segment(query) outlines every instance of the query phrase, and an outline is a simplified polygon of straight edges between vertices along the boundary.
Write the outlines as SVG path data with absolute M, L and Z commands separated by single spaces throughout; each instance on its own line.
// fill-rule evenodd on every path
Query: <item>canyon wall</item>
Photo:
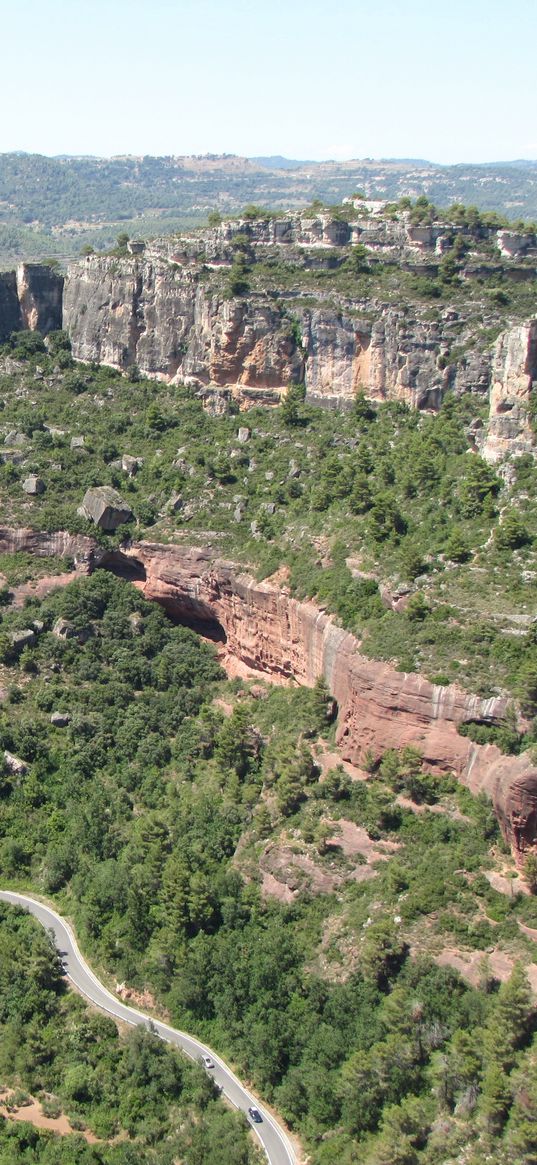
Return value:
M 463 356 L 455 366 L 449 362 L 449 349 L 459 342 L 464 323 L 457 312 L 443 311 L 435 321 L 407 307 L 393 307 L 374 301 L 328 306 L 320 296 L 318 307 L 305 307 L 296 297 L 258 292 L 230 299 L 201 279 L 193 268 L 155 255 L 137 258 L 89 257 L 69 266 L 64 295 L 64 325 L 70 335 L 75 359 L 107 363 L 123 370 L 135 363 L 143 372 L 159 378 L 202 386 L 234 387 L 247 399 L 249 390 L 267 389 L 279 393 L 291 382 L 304 381 L 311 401 L 336 405 L 350 402 L 361 385 L 373 399 L 402 399 L 414 407 L 438 408 L 447 387 L 487 393 L 490 379 L 491 355 L 481 352 Z
M 537 769 L 529 755 L 505 756 L 493 745 L 477 745 L 459 734 L 456 726 L 471 720 L 497 724 L 505 714 L 507 701 L 502 698 L 483 700 L 454 686 L 436 686 L 417 674 L 403 674 L 387 664 L 368 659 L 360 650 L 360 643 L 313 603 L 294 600 L 282 585 L 268 580 L 257 582 L 234 565 L 216 559 L 206 550 L 139 542 L 124 548 L 121 554 L 104 556 L 100 564 L 128 574 L 128 563 L 136 563 L 139 584 L 147 598 L 161 602 L 173 616 L 197 626 L 206 624 L 215 638 L 225 641 L 226 656 L 269 677 L 312 686 L 323 675 L 338 705 L 337 742 L 344 758 L 359 766 L 367 758 L 379 759 L 386 748 L 418 747 L 427 766 L 437 772 L 453 772 L 476 794 L 483 791 L 492 801 L 504 833 L 518 859 L 537 844 Z
M 466 320 L 462 311 L 447 307 L 434 315 L 413 305 L 387 305 L 376 300 L 333 303 L 320 294 L 315 305 L 307 305 L 294 294 L 251 293 L 230 299 L 197 272 L 183 252 L 167 258 L 155 250 L 141 256 L 121 258 L 91 256 L 70 266 L 66 281 L 63 305 L 64 326 L 70 333 L 75 359 L 102 362 L 124 370 L 133 364 L 152 377 L 190 385 L 205 394 L 224 390 L 245 406 L 259 400 L 274 404 L 289 383 L 304 381 L 310 402 L 335 407 L 348 406 L 360 387 L 374 400 L 396 399 L 416 408 L 438 409 L 447 390 L 490 396 L 491 422 L 480 436 L 484 456 L 492 460 L 532 449 L 533 437 L 528 419 L 529 398 L 537 375 L 536 320 L 507 329 L 494 345 L 484 349 L 480 336 L 482 321 Z
M 529 419 L 530 397 L 537 378 L 537 319 L 505 329 L 493 346 L 482 346 L 482 319 L 466 318 L 463 307 L 428 310 L 413 303 L 389 304 L 374 298 L 352 301 L 319 293 L 306 299 L 296 291 L 256 292 L 233 298 L 226 296 L 218 268 L 230 268 L 237 228 L 248 227 L 259 256 L 275 242 L 285 254 L 299 238 L 305 263 L 317 263 L 347 241 L 343 225 L 320 215 L 316 220 L 285 219 L 253 224 L 225 224 L 196 238 L 161 241 L 137 254 L 121 257 L 92 255 L 70 264 L 65 280 L 47 265 L 22 264 L 15 273 L 0 274 L 0 343 L 17 329 L 37 329 L 46 334 L 63 326 L 69 333 L 76 360 L 102 363 L 124 370 L 136 364 L 148 376 L 192 386 L 210 400 L 222 395 L 235 397 L 243 407 L 256 402 L 276 403 L 289 383 L 305 382 L 309 401 L 336 408 L 349 405 L 359 387 L 374 400 L 396 399 L 416 408 L 438 409 L 447 389 L 490 397 L 490 424 L 475 434 L 478 448 L 491 461 L 533 450 L 533 434 Z M 378 222 L 369 230 L 371 250 L 386 237 L 391 246 L 403 232 L 406 247 L 417 228 Z M 207 263 L 200 267 L 200 246 Z M 350 232 L 366 231 L 364 223 Z
M 221 644 L 220 651 L 230 660 L 270 679 L 313 686 L 322 675 L 338 705 L 337 742 L 343 758 L 357 765 L 378 760 L 386 749 L 415 745 L 432 771 L 455 773 L 475 794 L 484 792 L 492 801 L 504 834 L 518 860 L 537 845 L 537 770 L 528 753 L 508 757 L 492 745 L 477 745 L 459 734 L 456 727 L 467 721 L 498 723 L 505 714 L 507 702 L 503 697 L 483 700 L 455 686 L 436 686 L 417 674 L 403 674 L 388 664 L 370 660 L 361 652 L 359 640 L 335 624 L 333 618 L 313 603 L 297 601 L 278 580 L 257 582 L 236 565 L 217 559 L 208 549 L 138 542 L 114 551 L 102 550 L 91 538 L 62 532 L 48 533 L 0 527 L 0 553 L 27 551 L 37 556 L 58 555 L 71 557 L 78 572 L 89 573 L 99 566 L 133 580 L 148 599 L 161 603 L 173 618 L 202 630 Z

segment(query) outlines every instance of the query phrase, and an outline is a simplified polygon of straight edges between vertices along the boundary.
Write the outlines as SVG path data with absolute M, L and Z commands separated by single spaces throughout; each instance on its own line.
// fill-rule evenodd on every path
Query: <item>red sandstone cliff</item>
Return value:
M 493 745 L 479 746 L 459 734 L 456 727 L 467 720 L 497 721 L 505 714 L 505 699 L 482 700 L 455 686 L 436 687 L 417 674 L 406 674 L 363 656 L 357 639 L 337 626 L 331 617 L 311 602 L 299 602 L 271 580 L 257 582 L 237 566 L 217 559 L 206 550 L 139 542 L 112 553 L 99 551 L 90 538 L 0 528 L 0 552 L 26 550 L 38 554 L 71 554 L 83 571 L 100 565 L 137 580 L 146 597 L 162 603 L 174 616 L 197 625 L 204 624 L 225 639 L 227 655 L 266 675 L 312 685 L 323 674 L 339 708 L 337 739 L 343 758 L 359 764 L 369 751 L 378 757 L 388 748 L 411 744 L 419 748 L 428 767 L 439 772 L 453 772 L 475 793 L 483 791 L 492 801 L 504 833 L 519 860 L 526 850 L 537 845 L 537 770 L 527 753 L 517 757 L 505 756 Z
M 492 799 L 504 833 L 518 856 L 537 843 L 537 769 L 527 754 L 517 757 L 504 756 L 494 745 L 480 746 L 459 735 L 456 727 L 467 720 L 497 721 L 505 714 L 506 700 L 499 698 L 483 700 L 455 686 L 436 686 L 417 674 L 402 674 L 389 665 L 370 660 L 361 653 L 357 639 L 337 626 L 331 617 L 311 602 L 299 602 L 269 580 L 258 583 L 234 565 L 212 558 L 208 551 L 176 546 L 165 547 L 143 542 L 128 547 L 124 554 L 142 565 L 146 578 L 143 588 L 145 596 L 163 603 L 174 615 L 193 621 L 218 623 L 225 634 L 227 653 L 257 671 L 311 685 L 323 674 L 339 708 L 337 741 L 344 758 L 359 764 L 370 750 L 378 757 L 388 748 L 411 744 L 420 749 L 427 766 L 438 771 L 453 771 L 475 793 L 483 791 Z

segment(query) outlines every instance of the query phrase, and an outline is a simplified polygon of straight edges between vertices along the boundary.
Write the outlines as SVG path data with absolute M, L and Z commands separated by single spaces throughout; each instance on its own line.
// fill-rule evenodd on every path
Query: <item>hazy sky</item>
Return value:
M 0 0 L 0 26 L 2 43 L 0 151 L 21 150 L 51 154 L 182 154 L 197 153 L 282 154 L 295 158 L 418 157 L 441 162 L 537 158 L 537 70 L 535 63 L 537 0 L 321 0 L 21 0 Z

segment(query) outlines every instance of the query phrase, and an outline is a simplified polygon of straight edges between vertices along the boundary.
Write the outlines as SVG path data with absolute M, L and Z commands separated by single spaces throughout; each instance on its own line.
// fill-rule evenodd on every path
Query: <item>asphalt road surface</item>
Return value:
M 26 895 L 9 891 L 0 891 L 1 900 L 27 909 L 53 936 L 55 944 L 61 955 L 66 976 L 88 1000 L 114 1017 L 127 1023 L 146 1027 L 167 1042 L 176 1045 L 193 1060 L 199 1060 L 202 1055 L 211 1055 L 215 1066 L 209 1073 L 230 1102 L 245 1114 L 264 1149 L 271 1165 L 295 1165 L 296 1155 L 284 1130 L 273 1117 L 244 1087 L 219 1056 L 195 1038 L 126 1005 L 116 998 L 95 976 L 81 954 L 74 934 L 68 923 L 52 909 Z M 255 1106 L 261 1114 L 262 1122 L 258 1124 L 251 1121 L 247 1113 L 250 1106 Z

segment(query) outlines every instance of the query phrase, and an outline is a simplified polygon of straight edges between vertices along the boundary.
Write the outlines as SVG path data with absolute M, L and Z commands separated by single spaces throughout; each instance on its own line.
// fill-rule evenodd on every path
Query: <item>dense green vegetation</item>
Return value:
M 5 437 L 4 465 L 0 466 L 0 496 L 5 523 L 97 533 L 76 511 L 88 486 L 108 483 L 119 489 L 136 515 L 132 524 L 104 542 L 149 532 L 152 540 L 171 540 L 180 532 L 211 545 L 266 575 L 286 563 L 292 588 L 298 596 L 317 596 L 363 639 L 363 649 L 373 657 L 396 661 L 403 670 L 421 670 L 442 684 L 454 679 L 486 696 L 503 689 L 522 699 L 531 715 L 537 704 L 537 650 L 531 617 L 536 595 L 535 575 L 537 523 L 532 498 L 537 482 L 533 458 L 519 457 L 511 486 L 469 448 L 468 423 L 483 411 L 477 397 L 447 398 L 438 415 L 422 414 L 395 402 L 373 407 L 359 394 L 350 413 L 331 413 L 305 405 L 299 388 L 277 409 L 252 409 L 247 417 L 251 438 L 243 445 L 237 440 L 238 416 L 212 417 L 187 389 L 160 385 L 140 378 L 136 370 L 127 379 L 107 369 L 73 366 L 63 335 L 49 336 L 48 349 L 36 333 L 18 333 L 6 350 L 18 369 L 0 377 L 1 422 Z M 379 584 L 394 594 L 412 591 L 406 609 L 396 612 L 381 600 Z M 44 494 L 30 499 L 21 486 L 30 471 L 43 476 Z M 120 468 L 122 454 L 140 457 L 144 463 L 133 477 Z M 84 435 L 84 447 L 71 448 L 72 437 Z
M 0 722 L 0 745 L 27 763 L 23 774 L 4 769 L 0 805 L 0 876 L 56 895 L 60 908 L 72 915 L 84 947 L 104 973 L 153 990 L 179 1026 L 196 1031 L 234 1060 L 304 1136 L 318 1165 L 364 1161 L 437 1165 L 466 1145 L 473 1163 L 485 1152 L 496 1162 L 529 1162 L 534 1101 L 523 1088 L 533 1056 L 529 993 L 519 972 L 498 992 L 485 952 L 498 942 L 515 958 L 531 961 L 535 952 L 517 922 L 537 923 L 534 900 L 495 892 L 482 872 L 497 860 L 498 832 L 492 809 L 452 782 L 424 775 L 415 751 L 388 752 L 371 782 L 355 782 L 337 768 L 320 781 L 317 737 L 330 733 L 330 706 L 323 688 L 269 691 L 222 683 L 212 650 L 188 630 L 174 626 L 129 584 L 101 571 L 17 612 L 4 611 L 1 629 L 8 697 Z M 86 1020 L 76 1071 L 70 1044 L 61 1054 L 55 1046 L 55 1024 L 79 1013 L 80 1004 L 62 999 L 47 955 L 45 985 L 52 1018 L 44 1025 L 32 1019 L 43 997 L 28 989 L 32 1002 L 19 1057 L 9 1068 L 9 1039 L 2 1073 L 23 1087 L 50 1091 L 101 1135 L 113 1133 L 113 1118 L 142 1138 L 150 1162 L 154 1134 L 137 1099 L 139 1057 L 149 1061 L 143 1087 L 160 1089 L 162 1105 L 193 1099 L 208 1107 L 200 1161 L 217 1133 L 210 1095 L 139 1035 L 120 1046 L 107 1020 Z M 261 870 L 275 845 L 291 867 L 296 853 L 310 863 L 300 892 L 288 906 L 261 892 Z M 451 945 L 483 953 L 480 989 L 471 988 L 431 957 Z M 338 845 L 338 829 L 360 826 L 379 847 L 377 865 L 356 880 L 365 858 Z M 34 624 L 37 638 L 16 658 L 8 658 L 12 632 Z M 9 923 L 34 950 L 45 951 L 46 940 L 28 923 Z M 323 894 L 312 894 L 316 869 L 333 881 Z M 58 618 L 71 623 L 72 637 L 60 639 L 53 631 Z M 210 1159 L 227 1163 L 225 1133 Z M 67 727 L 56 728 L 50 718 L 58 710 L 70 717 Z M 14 939 L 7 937 L 6 966 L 22 967 L 9 953 Z M 121 1094 L 124 1057 L 133 1070 Z M 115 1070 L 118 1102 L 106 1082 Z M 1 1022 L 16 1023 L 9 1008 L 6 1004 Z M 11 997 L 19 1001 L 23 990 L 17 978 Z
M 177 1026 L 197 1032 L 233 1062 L 301 1135 L 312 1165 L 483 1165 L 536 1165 L 535 1011 L 522 967 L 535 968 L 536 898 L 524 895 L 489 805 L 448 778 L 434 779 L 411 747 L 366 760 L 370 780 L 354 780 L 333 756 L 332 706 L 325 689 L 273 689 L 224 679 L 212 647 L 147 603 L 133 586 L 101 571 L 38 601 L 26 586 L 29 579 L 70 570 L 68 560 L 17 555 L 0 557 L 0 880 L 51 896 L 73 920 L 85 951 L 103 978 L 149 989 Z M 0 500 L 3 524 L 90 534 L 108 548 L 132 538 L 199 543 L 267 578 L 275 572 L 298 598 L 314 598 L 360 639 L 363 652 L 444 685 L 454 680 L 485 696 L 507 691 L 513 698 L 502 724 L 467 723 L 463 734 L 513 755 L 537 743 L 537 637 L 533 617 L 537 586 L 536 468 L 532 456 L 520 457 L 507 475 L 497 472 L 474 451 L 485 403 L 476 395 L 446 398 L 438 415 L 415 412 L 396 402 L 374 405 L 359 391 L 348 413 L 312 408 L 301 384 L 291 385 L 279 407 L 240 415 L 232 398 L 218 417 L 189 389 L 146 381 L 134 365 L 125 377 L 108 369 L 74 364 L 66 335 L 21 332 L 0 349 Z M 49 941 L 23 915 L 0 910 L 0 1083 L 35 1093 L 101 1138 L 96 1146 L 0 1121 L 0 1163 L 86 1161 L 91 1165 L 174 1162 L 250 1165 L 256 1157 L 242 1122 L 221 1107 L 206 1076 L 139 1031 L 123 1041 L 113 1025 L 64 992 Z M 366 302 L 374 287 L 384 303 L 405 301 L 425 321 L 434 322 L 444 303 L 466 303 L 478 348 L 490 345 L 502 323 L 535 310 L 533 283 L 508 284 L 486 238 L 492 217 L 457 205 L 447 212 L 454 239 L 434 278 L 371 263 L 364 248 L 283 262 L 269 249 L 254 263 L 247 235 L 235 240 L 232 267 L 208 276 L 225 296 L 280 290 L 274 303 L 291 343 L 300 344 L 300 325 L 285 292 Z M 113 535 L 103 534 L 77 512 L 87 487 L 110 484 L 122 493 L 134 517 Z M 424 197 L 407 208 L 414 223 L 426 225 L 438 212 Z M 488 277 L 465 277 L 469 247 L 479 249 Z M 445 363 L 459 359 L 470 334 L 457 324 Z M 537 889 L 537 860 L 530 858 L 524 873 L 533 896 Z M 41 478 L 44 492 L 28 495 L 22 486 L 31 472 Z M 494 975 L 507 958 L 515 970 L 501 987 Z M 117 238 L 118 263 L 126 250 L 127 231 Z M 252 205 L 247 221 L 269 213 Z
M 198 1165 L 210 1160 L 222 1165 L 251 1165 L 261 1157 L 249 1142 L 245 1121 L 224 1107 L 208 1074 L 140 1028 L 120 1037 L 114 1021 L 90 1010 L 77 994 L 67 994 L 58 958 L 42 928 L 21 911 L 0 906 L 0 1082 L 14 1089 L 14 1099 L 22 1102 L 26 1091 L 43 1099 L 43 1111 L 50 1116 L 66 1113 L 74 1129 L 89 1129 L 100 1139 L 90 1146 L 80 1133 L 58 1138 L 38 1130 L 27 1122 L 14 1124 L 0 1116 L 0 1163 L 6 1165 L 132 1165 L 169 1165 L 181 1158 Z

